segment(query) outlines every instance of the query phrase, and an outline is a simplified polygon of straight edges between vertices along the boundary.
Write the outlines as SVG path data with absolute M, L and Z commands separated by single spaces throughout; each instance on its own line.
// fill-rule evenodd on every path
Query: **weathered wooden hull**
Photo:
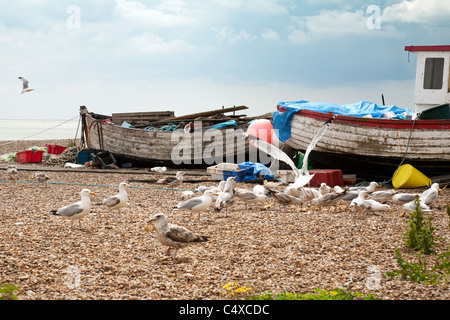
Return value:
M 242 135 L 247 128 L 211 130 L 198 130 L 193 133 L 185 133 L 179 130 L 175 132 L 161 131 L 152 131 L 140 129 L 122 127 L 95 117 L 94 113 L 86 113 L 82 115 L 84 119 L 85 144 L 88 149 L 101 150 L 108 150 L 121 163 L 131 162 L 134 166 L 148 166 L 163 165 L 174 168 L 180 167 L 189 168 L 202 168 L 224 162 L 231 162 L 235 163 L 246 161 L 249 149 L 248 141 Z
M 324 168 L 340 168 L 345 173 L 357 173 L 360 177 L 371 178 L 390 178 L 403 160 L 430 176 L 450 174 L 450 120 L 404 120 L 370 119 L 337 115 L 310 155 L 313 166 Z M 298 150 L 306 150 L 314 135 L 333 115 L 331 114 L 302 110 L 294 115 L 291 122 L 291 137 L 285 142 L 291 147 Z

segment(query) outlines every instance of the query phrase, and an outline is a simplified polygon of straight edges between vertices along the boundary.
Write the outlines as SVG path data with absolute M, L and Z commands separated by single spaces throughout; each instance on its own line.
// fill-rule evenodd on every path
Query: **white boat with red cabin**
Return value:
M 404 50 L 418 54 L 417 65 L 415 96 L 414 100 L 415 112 L 411 117 L 407 115 L 405 119 L 390 119 L 337 114 L 333 112 L 319 112 L 313 108 L 293 109 L 285 106 L 290 104 L 280 103 L 273 115 L 273 125 L 276 132 L 285 131 L 280 136 L 280 140 L 296 150 L 305 151 L 316 133 L 328 120 L 331 124 L 310 155 L 311 164 L 314 168 L 329 169 L 341 169 L 344 174 L 355 174 L 362 179 L 390 179 L 400 164 L 407 163 L 412 165 L 429 177 L 450 174 L 450 44 L 442 46 L 407 46 Z

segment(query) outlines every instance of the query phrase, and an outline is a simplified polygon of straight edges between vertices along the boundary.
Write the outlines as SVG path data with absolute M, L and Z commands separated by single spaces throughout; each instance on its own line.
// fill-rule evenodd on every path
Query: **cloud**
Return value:
M 266 15 L 274 15 L 287 14 L 290 1 L 282 0 L 248 0 L 244 1 L 240 0 L 215 0 L 216 3 L 223 7 L 236 10 L 244 10 L 252 13 Z
M 320 39 L 334 37 L 332 36 L 353 35 L 364 34 L 368 32 L 367 23 L 367 18 L 362 10 L 354 12 L 335 10 L 325 10 L 316 15 L 303 17 L 292 17 L 292 19 L 297 26 L 290 32 L 289 37 L 290 42 L 296 44 L 305 44 L 314 42 Z
M 245 30 L 243 30 L 235 31 L 233 27 L 226 26 L 220 29 L 213 28 L 213 31 L 215 31 L 216 37 L 218 40 L 227 42 L 231 44 L 234 44 L 238 42 L 248 40 L 254 39 L 257 38 L 253 35 L 252 35 Z
M 394 4 L 387 7 L 383 10 L 382 21 L 388 23 L 394 23 L 398 22 L 403 23 L 414 23 L 433 24 L 439 21 L 448 22 L 450 14 L 450 1 L 434 0 L 402 0 L 400 3 Z
M 276 41 L 280 39 L 280 35 L 275 31 L 273 29 L 269 29 L 267 28 L 263 30 L 261 36 L 262 39 L 268 41 Z
M 118 14 L 124 19 L 138 26 L 157 29 L 164 28 L 191 26 L 196 24 L 195 10 L 186 8 L 183 1 L 163 1 L 158 5 L 151 8 L 148 7 L 144 4 L 138 1 L 116 0 L 116 6 L 115 8 Z
M 148 53 L 153 54 L 177 54 L 180 52 L 192 51 L 196 48 L 194 46 L 182 40 L 178 39 L 171 40 L 165 41 L 157 35 L 152 33 L 145 32 L 145 33 L 139 35 L 133 36 L 127 39 L 125 46 L 129 49 L 140 52 Z

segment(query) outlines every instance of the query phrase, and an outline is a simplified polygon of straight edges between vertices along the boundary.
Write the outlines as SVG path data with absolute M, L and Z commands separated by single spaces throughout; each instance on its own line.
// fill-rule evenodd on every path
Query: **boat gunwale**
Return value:
M 386 129 L 410 130 L 414 124 L 414 129 L 441 130 L 450 130 L 450 119 L 439 119 L 423 120 L 419 119 L 415 120 L 391 119 L 367 118 L 342 115 L 337 115 L 331 112 L 326 113 L 309 110 L 300 110 L 293 114 L 325 121 L 329 120 L 334 116 L 333 123 L 349 124 L 358 126 L 375 127 L 388 128 Z

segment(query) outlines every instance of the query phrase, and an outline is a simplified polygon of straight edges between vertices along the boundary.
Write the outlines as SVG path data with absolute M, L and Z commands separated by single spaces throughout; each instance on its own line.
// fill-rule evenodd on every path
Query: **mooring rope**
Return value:
M 48 181 L 44 182 L 20 180 L 14 180 L 14 182 L 19 183 L 33 183 L 61 185 L 83 186 L 90 187 L 111 187 L 116 188 L 119 186 L 117 185 L 109 185 L 95 184 L 77 183 L 55 182 Z M 195 192 L 198 190 L 186 189 L 173 188 L 155 187 L 149 187 L 131 186 L 131 188 L 138 189 L 151 189 L 155 190 L 172 191 L 191 191 Z M 10 180 L 2 179 L 4 180 L 0 180 L 0 182 L 11 182 L 11 180 Z
M 80 116 L 78 114 L 77 116 L 71 119 L 65 121 L 52 127 L 36 133 L 32 135 L 15 140 L 11 141 L 8 142 L 1 145 L 0 146 L 1 147 L 5 146 L 6 145 L 30 138 L 45 132 L 49 131 L 66 123 L 74 120 Z

